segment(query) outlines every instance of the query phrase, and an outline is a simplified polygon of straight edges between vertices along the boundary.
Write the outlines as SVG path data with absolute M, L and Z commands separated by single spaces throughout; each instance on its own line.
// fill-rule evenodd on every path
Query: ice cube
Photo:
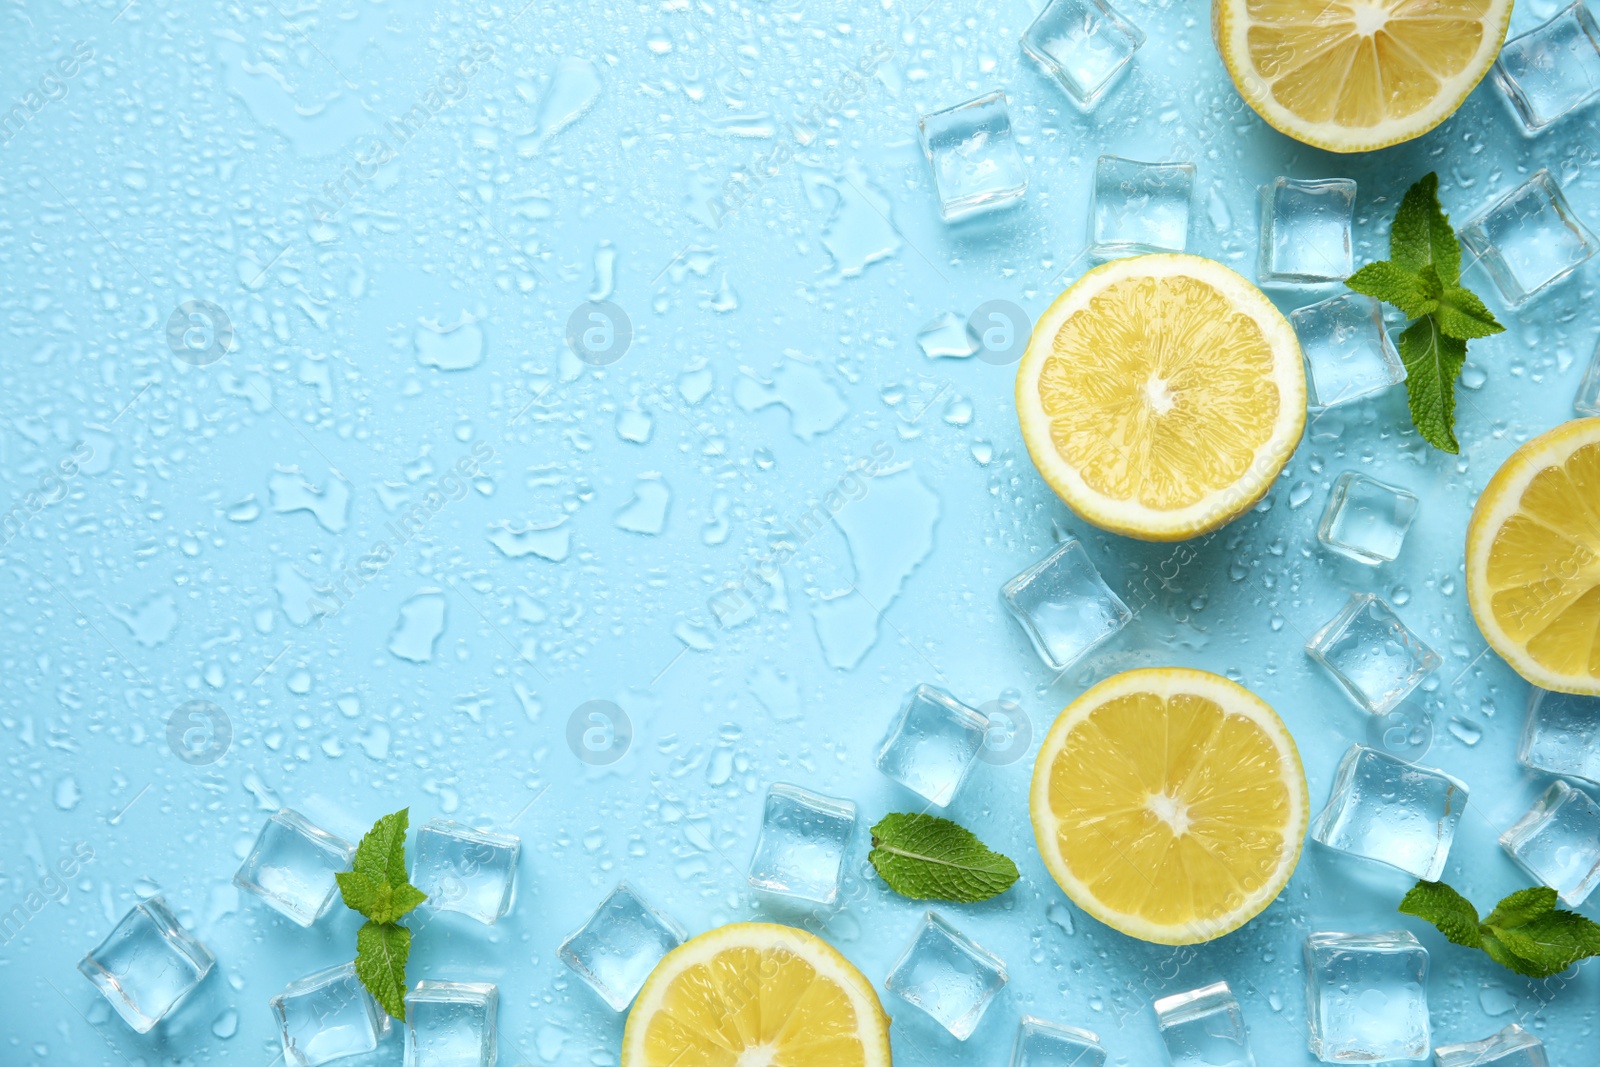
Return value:
M 932 166 L 943 221 L 950 222 L 1017 203 L 1026 192 L 1027 178 L 1021 155 L 1013 136 L 1005 93 L 994 91 L 962 104 L 926 115 L 920 119 L 919 132 L 923 150 Z
M 1328 804 L 1312 824 L 1311 836 L 1323 845 L 1356 856 L 1388 864 L 1424 880 L 1437 881 L 1444 870 L 1456 827 L 1468 799 L 1466 784 L 1445 772 L 1413 764 L 1379 750 L 1358 744 L 1348 750 L 1337 769 Z
M 1008 981 L 1004 962 L 976 944 L 931 910 L 924 917 L 916 936 L 890 971 L 884 987 L 929 1015 L 960 1041 L 969 1039 L 994 998 Z
M 1395 560 L 1418 510 L 1418 498 L 1406 489 L 1390 485 L 1356 472 L 1344 472 L 1335 482 L 1317 532 L 1318 540 L 1343 555 L 1360 562 L 1372 564 Z
M 1493 67 L 1494 79 L 1511 104 L 1516 115 L 1530 134 L 1592 102 L 1600 92 L 1600 28 L 1580 0 L 1529 32 L 1505 42 Z
M 1002 600 L 1024 630 L 1042 660 L 1054 671 L 1065 671 L 1095 647 L 1115 634 L 1132 619 L 1132 612 L 1106 584 L 1078 540 L 1070 538 L 1061 543 L 1048 557 L 1009 580 L 1001 589 Z
M 1346 293 L 1293 310 L 1289 316 L 1301 346 L 1306 366 L 1309 391 L 1308 407 L 1322 409 L 1349 403 L 1388 389 L 1406 379 L 1406 371 L 1393 342 L 1383 327 L 1381 304 L 1372 298 L 1359 293 Z
M 283 991 L 268 1002 L 278 1024 L 284 1057 L 288 1067 L 315 1067 L 343 1057 L 373 1051 L 387 1026 L 387 1016 L 382 1013 L 359 979 L 351 962 L 314 973 L 288 984 Z
M 1182 251 L 1186 250 L 1195 167 L 1191 162 L 1146 163 L 1103 154 L 1097 160 L 1090 212 L 1090 251 L 1103 258 L 1129 254 Z
M 1308 654 L 1328 671 L 1344 690 L 1359 706 L 1374 714 L 1385 715 L 1399 705 L 1425 677 L 1441 664 L 1440 656 L 1410 633 L 1385 600 L 1373 594 L 1354 594 L 1342 611 L 1312 637 L 1305 647 Z
M 1593 255 L 1597 248 L 1595 237 L 1569 206 L 1561 189 L 1548 170 L 1541 169 L 1522 185 L 1502 197 L 1461 228 L 1459 238 L 1468 253 L 1480 261 L 1510 306 L 1519 306 L 1572 272 Z
M 1579 779 L 1600 786 L 1600 698 L 1552 692 L 1534 688 L 1531 692 L 1517 756 L 1522 765 L 1532 770 Z
M 856 806 L 852 801 L 824 796 L 787 784 L 772 784 L 765 800 L 763 820 L 748 875 L 749 883 L 758 889 L 824 904 L 831 904 L 837 897 L 842 865 L 856 822 Z
M 942 690 L 923 684 L 913 690 L 892 722 L 876 755 L 877 768 L 885 775 L 940 807 L 947 806 L 954 798 L 985 742 L 990 725 L 987 718 Z
M 520 839 L 513 835 L 477 830 L 449 820 L 435 819 L 418 828 L 411 882 L 430 897 L 423 907 L 461 913 L 488 925 L 509 913 L 515 899 L 516 871 L 520 850 Z
M 1588 416 L 1600 416 L 1600 345 L 1597 346 L 1574 400 L 1574 408 L 1577 413 Z
M 262 829 L 253 848 L 232 879 L 235 886 L 259 896 L 265 903 L 305 928 L 326 914 L 337 892 L 336 873 L 349 870 L 355 849 L 350 843 L 318 827 L 293 810 L 285 808 L 272 815 Z
M 406 1023 L 404 1067 L 493 1067 L 496 1050 L 497 986 L 491 983 L 465 983 L 446 981 L 420 980 L 406 996 Z
M 1541 1040 L 1513 1022 L 1488 1038 L 1477 1041 L 1437 1046 L 1434 1051 L 1435 1067 L 1548 1067 L 1548 1060 Z
M 1563 902 L 1572 907 L 1581 905 L 1600 881 L 1600 806 L 1584 791 L 1557 779 L 1522 818 L 1500 836 L 1501 845 L 1523 869 L 1537 881 L 1556 890 Z
M 627 1008 L 656 964 L 686 938 L 683 929 L 642 900 L 627 883 L 620 883 L 579 930 L 564 940 L 557 951 L 561 959 L 575 972 L 615 1011 L 622 1012 Z
M 1280 176 L 1261 188 L 1261 232 L 1257 280 L 1266 285 L 1301 285 L 1343 281 L 1353 270 L 1351 232 L 1356 183 L 1348 179 L 1298 180 Z
M 1154 1009 L 1171 1067 L 1255 1067 L 1241 1008 L 1226 982 L 1220 982 L 1188 992 L 1158 999 L 1154 1002 Z
M 134 905 L 99 945 L 83 957 L 77 967 L 107 999 L 126 1023 L 138 1033 L 147 1033 L 209 973 L 215 961 L 210 951 L 180 924 L 159 894 Z
M 1043 10 L 1021 37 L 1021 48 L 1063 87 L 1076 105 L 1086 111 L 1095 106 L 1130 62 L 1145 39 L 1143 32 L 1102 0 L 1047 0 Z
M 1310 934 L 1304 943 L 1310 1051 L 1322 1061 L 1334 1063 L 1381 1063 L 1397 1060 L 1423 1060 L 1429 1055 L 1430 1029 L 1426 987 L 1429 954 L 1409 931 L 1399 930 L 1373 934 L 1318 932 Z
M 1009 1067 L 1103 1067 L 1106 1054 L 1095 1033 L 1074 1027 L 1057 1025 L 1029 1016 L 1023 1015 L 1013 1049 Z

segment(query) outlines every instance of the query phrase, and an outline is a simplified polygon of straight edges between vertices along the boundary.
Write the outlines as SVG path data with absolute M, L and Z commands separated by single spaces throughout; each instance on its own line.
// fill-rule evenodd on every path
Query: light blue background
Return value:
M 445 915 L 419 932 L 410 975 L 499 983 L 503 1064 L 614 1064 L 622 1025 L 556 958 L 555 946 L 623 876 L 695 933 L 729 921 L 800 915 L 757 898 L 743 881 L 766 785 L 783 780 L 857 801 L 862 817 L 844 906 L 823 933 L 880 984 L 921 912 L 864 874 L 865 827 L 886 811 L 921 807 L 872 768 L 873 748 L 906 690 L 926 680 L 978 705 L 1014 688 L 1039 731 L 1090 682 L 1134 665 L 1189 664 L 1239 678 L 1279 709 L 1297 737 L 1318 809 L 1339 756 L 1367 725 L 1301 651 L 1352 590 L 1382 592 L 1445 661 L 1422 697 L 1437 730 L 1428 758 L 1473 788 L 1445 877 L 1483 906 L 1526 882 L 1494 840 L 1544 785 L 1512 758 L 1529 688 L 1486 648 L 1468 613 L 1461 577 L 1463 528 L 1476 493 L 1515 445 L 1565 419 L 1596 338 L 1592 267 L 1517 314 L 1505 312 L 1480 269 L 1468 276 L 1509 329 L 1472 347 L 1457 459 L 1431 450 L 1410 430 L 1401 390 L 1318 419 L 1270 498 L 1213 539 L 1164 588 L 1155 578 L 1173 549 L 1111 538 L 1081 524 L 1043 487 L 1017 437 L 1009 368 L 924 357 L 914 338 L 936 316 L 1007 298 L 1036 314 L 1083 269 L 1088 188 L 1099 153 L 1196 162 L 1192 248 L 1254 276 L 1257 185 L 1277 175 L 1356 178 L 1358 262 L 1379 255 L 1398 194 L 1430 168 L 1457 222 L 1545 165 L 1591 225 L 1600 223 L 1593 111 L 1525 140 L 1492 84 L 1426 138 L 1361 158 L 1340 158 L 1288 141 L 1243 108 L 1217 60 L 1201 3 L 1122 1 L 1150 40 L 1097 113 L 1085 118 L 1017 50 L 1029 4 L 770 2 L 413 4 L 362 0 L 205 4 L 113 2 L 11 5 L 0 16 L 0 105 L 9 110 L 80 40 L 95 58 L 0 149 L 2 478 L 11 508 L 81 442 L 95 456 L 2 552 L 0 909 L 22 904 L 54 860 L 86 842 L 95 858 L 0 951 L 0 1058 L 9 1063 L 268 1064 L 278 1052 L 266 1001 L 290 979 L 350 957 L 356 921 L 342 909 L 308 932 L 234 892 L 229 879 L 268 812 L 285 803 L 351 834 L 387 810 L 508 825 L 525 842 L 515 913 L 493 929 Z M 1592 964 L 1570 981 L 1529 984 L 1393 912 L 1407 881 L 1310 847 L 1282 898 L 1240 933 L 1178 953 L 1128 940 L 1069 908 L 1037 859 L 1025 810 L 1030 757 L 978 770 L 949 813 L 1019 861 L 1023 880 L 995 902 L 941 911 L 1010 965 L 1010 987 L 964 1047 L 889 999 L 900 1063 L 1003 1065 L 1021 1013 L 1095 1029 L 1118 1065 L 1160 1062 L 1151 998 L 1226 979 L 1240 995 L 1260 1063 L 1307 1064 L 1300 944 L 1307 930 L 1413 928 L 1434 953 L 1429 997 L 1437 1042 L 1477 1039 L 1516 1019 L 1545 1038 L 1559 1067 L 1591 1063 L 1598 987 Z M 150 1036 L 132 1035 L 74 968 L 138 896 L 159 890 L 219 958 L 217 972 Z M 1079 669 L 1056 681 L 998 605 L 999 584 L 1073 533 L 1139 617 Z M 1031 180 L 1021 209 L 960 229 L 940 225 L 915 120 L 995 87 L 1005 88 Z M 1421 493 L 1425 508 L 1398 563 L 1367 570 L 1321 552 L 1313 532 L 1333 478 L 1359 468 Z M 705 605 L 881 442 L 894 469 L 803 544 L 749 622 L 721 629 Z M 305 583 L 325 583 L 476 446 L 494 450 L 470 492 L 440 508 L 346 608 L 318 625 L 303 614 Z M 458 62 L 492 54 L 324 227 L 307 207 Z M 632 348 L 604 370 L 575 361 L 562 340 L 572 310 L 605 288 L 632 319 Z M 564 740 L 571 710 L 595 698 L 623 706 L 637 731 L 627 757 L 605 770 L 585 767 Z M 168 316 L 188 298 L 222 305 L 236 330 L 229 355 L 200 370 L 175 359 L 164 338 Z M 186 766 L 166 745 L 167 717 L 191 698 L 224 707 L 236 736 L 220 763 Z M 806 140 L 743 210 L 711 226 L 705 202 L 769 154 L 804 115 Z M 892 54 L 865 89 L 832 112 L 822 102 L 881 40 Z M 590 61 L 601 85 L 586 114 L 549 130 L 582 86 L 567 56 Z M 1517 5 L 1513 33 L 1556 12 L 1545 0 Z M 425 614 L 443 604 L 443 629 L 429 649 Z M 1276 294 L 1286 310 L 1319 294 Z

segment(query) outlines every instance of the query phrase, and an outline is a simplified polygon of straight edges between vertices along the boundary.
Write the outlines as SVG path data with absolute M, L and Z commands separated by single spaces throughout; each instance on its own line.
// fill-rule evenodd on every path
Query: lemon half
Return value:
M 1540 688 L 1600 697 L 1600 417 L 1568 422 L 1518 448 L 1492 477 L 1477 502 L 1467 529 L 1466 577 L 1469 605 L 1488 643 L 1523 677 Z
M 746 922 L 722 927 L 690 940 L 662 958 L 639 993 L 626 1023 L 621 1061 L 624 1067 L 890 1067 L 889 1021 L 872 986 L 852 964 L 820 938 L 792 927 Z
M 1252 507 L 1269 488 L 1297 446 L 1305 424 L 1306 382 L 1300 347 L 1290 324 L 1257 287 L 1227 267 L 1196 255 L 1156 254 L 1116 260 L 1091 270 L 1059 296 L 1037 322 L 1017 374 L 1016 401 L 1022 435 L 1037 469 L 1059 497 L 1084 519 L 1108 531 L 1148 540 L 1175 541 L 1212 531 Z
M 1232 932 L 1263 910 L 1283 889 L 1297 865 L 1308 820 L 1308 790 L 1297 747 L 1281 719 L 1264 701 L 1233 681 L 1199 670 L 1164 668 L 1126 671 L 1094 686 L 1063 710 L 1045 739 L 1035 767 L 1030 802 L 1034 830 L 1044 863 L 1065 893 L 1092 917 L 1132 937 L 1168 945 L 1195 944 Z
M 1337 152 L 1368 151 L 1419 137 L 1452 115 L 1489 70 L 1507 33 L 1513 0 L 1213 0 L 1213 33 L 1222 59 L 1241 96 L 1268 124 L 1304 143 Z

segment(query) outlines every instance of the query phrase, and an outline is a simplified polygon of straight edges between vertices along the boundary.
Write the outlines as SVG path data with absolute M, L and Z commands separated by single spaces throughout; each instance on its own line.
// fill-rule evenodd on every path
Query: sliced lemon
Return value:
M 1270 125 L 1301 142 L 1336 152 L 1367 151 L 1406 141 L 1426 133 L 1454 113 L 1492 66 L 1506 34 L 1513 0 L 1213 0 L 1213 33 L 1224 64 L 1243 99 Z
M 1283 889 L 1298 862 L 1308 817 L 1307 785 L 1297 749 L 1284 723 L 1270 706 L 1242 686 L 1217 675 L 1191 669 L 1163 668 L 1126 671 L 1094 686 L 1063 710 L 1044 740 L 1033 777 L 1030 802 L 1034 830 L 1044 863 L 1065 893 L 1089 915 L 1130 936 L 1167 945 L 1199 944 L 1235 930 L 1263 910 Z
M 1518 448 L 1492 477 L 1477 502 L 1467 529 L 1466 577 L 1469 605 L 1487 642 L 1523 677 L 1540 688 L 1585 695 L 1600 695 L 1600 417 L 1568 422 Z
M 1022 435 L 1037 469 L 1059 497 L 1084 519 L 1108 531 L 1148 540 L 1179 540 L 1214 530 L 1253 506 L 1272 484 L 1298 444 L 1305 422 L 1306 386 L 1300 346 L 1290 324 L 1259 289 L 1226 266 L 1194 255 L 1156 254 L 1116 260 L 1093 269 L 1062 293 L 1038 320 L 1017 373 L 1016 400 Z
M 621 1067 L 890 1067 L 889 1021 L 870 982 L 846 959 L 818 937 L 787 926 L 747 923 L 725 926 L 692 939 L 665 956 L 638 994 L 625 1026 Z

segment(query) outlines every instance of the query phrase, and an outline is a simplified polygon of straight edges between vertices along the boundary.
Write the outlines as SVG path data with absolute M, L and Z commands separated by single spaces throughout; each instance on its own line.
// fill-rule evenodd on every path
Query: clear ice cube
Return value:
M 1574 408 L 1577 413 L 1588 416 L 1600 416 L 1600 345 L 1597 346 L 1574 400 Z
M 1369 934 L 1318 932 L 1309 935 L 1304 946 L 1310 1052 L 1329 1063 L 1372 1063 L 1426 1059 L 1430 1046 L 1430 1027 L 1426 988 L 1428 953 L 1408 930 Z
M 952 801 L 984 745 L 990 725 L 988 718 L 939 689 L 922 683 L 909 694 L 881 743 L 875 761 L 880 772 L 936 805 L 944 807 Z
M 335 874 L 349 869 L 355 850 L 350 843 L 314 825 L 298 812 L 285 808 L 271 816 L 259 834 L 255 845 L 233 878 L 234 885 L 260 897 L 265 903 L 305 928 L 326 914 L 337 892 Z
M 1158 999 L 1153 1006 L 1171 1067 L 1255 1067 L 1241 1007 L 1225 981 L 1187 992 Z
M 1363 563 L 1375 564 L 1396 559 L 1418 510 L 1418 498 L 1408 490 L 1382 482 L 1357 472 L 1344 472 L 1335 482 L 1317 532 L 1318 539 L 1336 552 Z
M 1027 176 L 1022 157 L 1013 135 L 1005 93 L 994 91 L 962 104 L 923 116 L 918 124 L 922 148 L 933 169 L 942 220 L 950 222 L 1017 203 L 1026 192 Z
M 1302 349 L 1307 372 L 1308 406 L 1319 410 L 1369 397 L 1405 380 L 1407 372 L 1395 346 L 1384 328 L 1381 305 L 1368 295 L 1345 293 L 1296 309 L 1288 315 Z
M 518 836 L 475 829 L 450 820 L 434 819 L 419 828 L 410 881 L 430 897 L 423 907 L 464 914 L 482 923 L 492 924 L 509 912 L 514 902 L 520 843 Z
M 387 1028 L 387 1016 L 382 1013 L 359 979 L 351 962 L 311 974 L 288 984 L 280 994 L 271 998 L 269 1005 L 277 1022 L 287 1067 L 314 1067 L 344 1057 L 375 1050 L 380 1036 Z
M 1583 2 L 1579 0 L 1536 28 L 1503 44 L 1493 70 L 1494 80 L 1506 96 L 1526 130 L 1532 134 L 1593 101 L 1600 92 L 1600 30 Z
M 1261 226 L 1258 279 L 1262 284 L 1301 285 L 1343 281 L 1353 270 L 1351 232 L 1356 183 L 1348 179 L 1297 180 L 1281 177 L 1261 187 Z
M 1412 764 L 1380 750 L 1357 744 L 1348 749 L 1336 772 L 1328 803 L 1312 824 L 1311 836 L 1323 845 L 1352 855 L 1388 864 L 1421 879 L 1437 882 L 1444 869 L 1457 824 L 1469 798 L 1465 783 L 1441 771 Z
M 1424 678 L 1442 663 L 1440 656 L 1413 635 L 1384 600 L 1373 594 L 1354 594 L 1344 608 L 1312 637 L 1305 647 L 1308 655 L 1323 666 L 1357 705 L 1374 714 L 1386 715 L 1402 702 Z
M 1008 981 L 1004 962 L 978 945 L 937 914 L 929 910 L 911 944 L 906 948 L 886 979 L 885 988 L 929 1015 L 960 1041 L 968 1040 L 996 996 Z
M 406 996 L 406 1022 L 404 1067 L 493 1067 L 496 1051 L 497 986 L 491 983 L 465 983 L 445 981 L 420 980 Z
M 1059 1025 L 1024 1015 L 1013 1048 L 1010 1067 L 1104 1067 L 1106 1054 L 1095 1032 L 1074 1027 Z
M 133 906 L 98 946 L 84 956 L 77 967 L 92 982 L 134 1032 L 147 1033 L 207 976 L 216 961 L 210 951 L 180 924 L 161 896 L 153 896 Z
M 1572 272 L 1592 256 L 1597 248 L 1595 237 L 1569 206 L 1560 187 L 1548 170 L 1541 169 L 1522 185 L 1503 196 L 1460 229 L 1459 239 L 1468 253 L 1480 261 L 1510 306 L 1519 306 Z
M 621 884 L 603 901 L 591 917 L 559 946 L 558 954 L 614 1011 L 621 1012 L 627 1008 L 652 970 L 667 953 L 682 943 L 686 936 L 682 928 L 647 904 L 626 882 Z
M 1531 692 L 1517 756 L 1520 763 L 1531 770 L 1578 779 L 1600 786 L 1600 698 L 1553 692 L 1535 688 Z
M 1132 254 L 1185 251 L 1187 244 L 1195 165 L 1181 162 L 1146 163 L 1103 154 L 1097 161 L 1090 210 L 1090 251 L 1103 258 Z
M 1048 557 L 1009 580 L 1001 589 L 1002 600 L 1024 630 L 1042 660 L 1054 671 L 1065 671 L 1095 647 L 1115 634 L 1132 619 L 1132 612 L 1106 584 L 1078 540 L 1070 538 L 1060 544 Z
M 825 904 L 831 904 L 837 897 L 842 866 L 856 823 L 856 805 L 850 800 L 832 798 L 779 782 L 770 787 L 765 801 L 763 820 L 748 874 L 749 883 L 760 890 Z
M 1522 868 L 1537 881 L 1556 890 L 1562 901 L 1572 908 L 1581 905 L 1600 882 L 1600 806 L 1584 791 L 1557 779 L 1519 821 L 1500 836 L 1500 844 Z
M 1434 1067 L 1549 1067 L 1549 1063 L 1541 1040 L 1513 1022 L 1487 1038 L 1477 1041 L 1437 1046 L 1434 1051 L 1435 1061 Z
M 1021 37 L 1021 48 L 1061 85 L 1079 108 L 1087 111 L 1096 105 L 1131 61 L 1144 40 L 1144 33 L 1102 0 L 1047 0 L 1045 7 Z

